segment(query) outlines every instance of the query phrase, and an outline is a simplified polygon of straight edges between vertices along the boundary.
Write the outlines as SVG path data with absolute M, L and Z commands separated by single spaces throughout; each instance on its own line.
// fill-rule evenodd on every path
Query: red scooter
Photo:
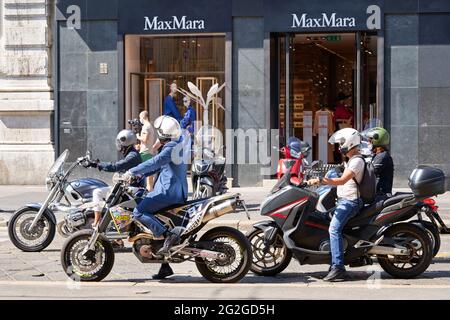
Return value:
M 304 174 L 308 165 L 306 158 L 310 154 L 311 148 L 309 144 L 295 137 L 290 137 L 286 146 L 281 148 L 279 151 L 281 154 L 281 158 L 278 162 L 277 173 L 277 179 L 280 180 L 289 170 L 291 174 L 291 183 L 297 185 L 301 184 L 304 178 Z M 294 164 L 287 165 L 289 161 L 294 161 Z

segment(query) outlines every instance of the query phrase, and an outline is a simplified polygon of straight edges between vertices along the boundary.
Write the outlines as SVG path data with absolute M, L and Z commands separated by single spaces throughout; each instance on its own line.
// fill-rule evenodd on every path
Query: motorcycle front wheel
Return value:
M 250 270 L 257 275 L 262 276 L 274 276 L 285 270 L 290 263 L 292 258 L 292 252 L 287 247 L 281 234 L 277 233 L 275 241 L 267 249 L 264 243 L 264 232 L 259 229 L 254 229 L 247 234 L 247 237 L 252 245 L 253 255 L 253 261 Z
M 75 233 L 69 238 L 65 242 L 61 250 L 61 264 L 66 275 L 75 281 L 88 282 L 97 282 L 103 280 L 110 272 L 114 264 L 114 253 L 112 245 L 105 237 L 99 237 L 93 250 L 83 253 L 83 252 L 88 244 L 93 233 L 93 230 L 82 230 Z
M 29 228 L 39 211 L 37 208 L 24 208 L 17 211 L 10 219 L 8 225 L 8 232 L 11 242 L 19 249 L 26 252 L 38 252 L 43 250 L 49 246 L 53 240 L 55 235 L 55 224 L 45 211 L 42 216 L 33 229 Z
M 225 254 L 225 258 L 218 260 L 196 257 L 195 262 L 198 270 L 204 278 L 214 283 L 234 283 L 240 281 L 248 272 L 250 268 L 252 260 L 252 253 L 250 244 L 244 234 L 234 228 L 228 227 L 217 227 L 206 232 L 198 242 L 215 242 L 209 250 L 221 252 Z

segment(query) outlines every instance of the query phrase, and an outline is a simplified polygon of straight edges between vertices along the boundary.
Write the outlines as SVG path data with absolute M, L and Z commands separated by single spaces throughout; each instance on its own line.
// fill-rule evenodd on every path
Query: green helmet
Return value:
M 385 147 L 389 145 L 390 141 L 390 136 L 388 132 L 388 131 L 383 128 L 379 127 L 374 127 L 376 128 L 372 128 L 367 132 L 366 136 L 370 139 L 371 139 L 372 145 L 375 147 L 382 146 L 380 147 Z

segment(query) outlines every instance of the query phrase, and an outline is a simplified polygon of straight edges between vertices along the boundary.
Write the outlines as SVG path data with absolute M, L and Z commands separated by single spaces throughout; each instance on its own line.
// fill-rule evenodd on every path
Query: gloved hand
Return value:
M 129 171 L 128 171 L 124 173 L 121 178 L 122 180 L 129 184 L 135 179 L 134 175 Z
M 91 167 L 96 168 L 98 167 L 99 160 L 97 159 L 96 161 L 88 160 L 85 161 L 83 165 L 83 167 L 87 168 Z

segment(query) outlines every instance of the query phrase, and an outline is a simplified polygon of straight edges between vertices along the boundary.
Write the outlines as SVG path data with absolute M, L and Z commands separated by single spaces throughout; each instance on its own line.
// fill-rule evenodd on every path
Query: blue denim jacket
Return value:
M 186 201 L 188 194 L 187 177 L 187 166 L 185 163 L 175 164 L 172 158 L 174 152 L 179 152 L 178 157 L 182 158 L 182 150 L 177 148 L 178 142 L 172 141 L 164 145 L 160 153 L 129 171 L 134 175 L 142 175 L 149 176 L 154 174 L 160 172 L 152 193 L 158 193 L 166 199 L 168 203 L 183 203 Z

